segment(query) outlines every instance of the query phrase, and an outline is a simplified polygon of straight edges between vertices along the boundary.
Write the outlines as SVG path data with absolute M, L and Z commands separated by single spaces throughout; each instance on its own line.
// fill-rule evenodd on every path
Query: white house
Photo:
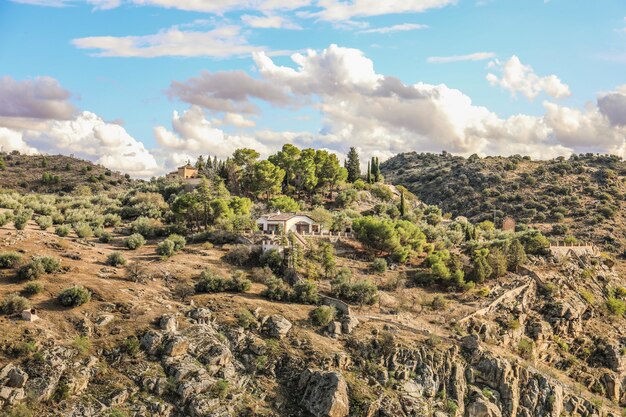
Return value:
M 256 222 L 259 230 L 268 233 L 273 233 L 277 234 L 282 233 L 286 233 L 290 231 L 299 234 L 320 233 L 322 226 L 309 216 L 304 214 L 290 213 L 278 213 L 264 215 L 258 218 Z

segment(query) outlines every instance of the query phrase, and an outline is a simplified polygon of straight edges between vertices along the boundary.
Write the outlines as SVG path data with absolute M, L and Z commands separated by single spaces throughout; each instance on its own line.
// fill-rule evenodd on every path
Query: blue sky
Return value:
M 625 130 L 622 116 L 626 108 L 626 4 L 620 0 L 522 0 L 390 0 L 382 3 L 365 0 L 214 0 L 210 1 L 178 0 L 0 0 L 0 103 L 18 108 L 0 113 L 0 145 L 35 152 L 73 153 L 142 176 L 160 173 L 187 158 L 216 152 L 221 158 L 236 145 L 258 146 L 267 154 L 286 141 L 328 148 L 343 156 L 349 146 L 358 146 L 364 154 L 386 157 L 400 151 L 436 151 L 444 149 L 461 154 L 493 154 L 524 153 L 539 157 L 589 151 L 623 154 Z M 240 71 L 226 90 L 213 78 L 230 71 Z M 72 106 L 71 112 L 34 112 L 42 107 Z M 188 84 L 189 78 L 200 77 L 203 70 L 209 73 L 202 86 Z M 410 96 L 403 96 L 383 81 L 396 80 Z M 222 102 L 208 105 L 201 99 L 218 91 Z M 280 100 L 268 99 L 261 90 L 282 90 Z M 186 98 L 170 86 L 173 81 L 186 85 Z M 40 92 L 54 83 L 52 97 Z M 244 88 L 250 78 L 262 84 Z M 296 52 L 302 55 L 297 64 L 290 56 Z M 253 111 L 243 109 L 246 103 L 258 107 Z

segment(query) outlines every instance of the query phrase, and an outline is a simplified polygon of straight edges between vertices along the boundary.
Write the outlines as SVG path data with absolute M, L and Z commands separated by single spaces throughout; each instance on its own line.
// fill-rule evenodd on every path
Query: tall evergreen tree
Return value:
M 404 191 L 402 191 L 401 195 L 399 211 L 400 211 L 400 214 L 403 218 L 406 214 L 405 197 Z
M 373 157 L 372 160 L 372 172 L 373 182 L 377 183 L 381 180 L 380 170 L 378 157 Z
M 367 171 L 367 175 L 366 180 L 367 178 L 367 182 L 369 185 L 372 181 L 371 180 L 371 166 L 369 160 L 368 162 Z
M 348 171 L 348 181 L 352 183 L 359 179 L 361 176 L 359 156 L 357 150 L 353 147 L 351 147 L 348 153 L 347 157 L 346 168 Z

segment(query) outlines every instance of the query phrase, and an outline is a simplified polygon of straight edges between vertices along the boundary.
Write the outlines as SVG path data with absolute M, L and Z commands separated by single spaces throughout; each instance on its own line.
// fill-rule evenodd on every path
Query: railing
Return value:
M 294 233 L 301 236 L 310 237 L 342 237 L 351 239 L 354 238 L 353 233 L 347 232 L 333 232 L 329 231 L 313 232 L 306 232 L 303 231 Z M 279 236 L 283 234 L 282 232 L 272 231 L 255 231 L 253 232 L 249 231 L 244 234 L 261 235 Z

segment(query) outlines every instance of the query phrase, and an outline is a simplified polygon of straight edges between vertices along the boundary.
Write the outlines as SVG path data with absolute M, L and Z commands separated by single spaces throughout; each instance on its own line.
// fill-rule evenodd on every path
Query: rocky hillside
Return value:
M 124 184 L 130 181 L 129 177 L 123 174 L 111 171 L 104 167 L 85 160 L 78 159 L 70 156 L 58 155 L 21 155 L 17 153 L 0 153 L 0 189 L 24 192 L 35 192 L 48 193 L 71 192 L 79 186 L 84 185 L 96 191 L 107 190 Z
M 626 163 L 616 156 L 588 154 L 544 161 L 533 161 L 526 157 L 515 156 L 509 157 L 464 158 L 446 153 L 438 154 L 420 154 L 413 152 L 398 155 L 381 164 L 381 170 L 387 182 L 405 186 L 426 203 L 439 205 L 445 212 L 449 212 L 454 216 L 465 216 L 475 221 L 491 220 L 495 217 L 499 223 L 506 216 L 511 216 L 519 223 L 535 226 L 559 240 L 575 238 L 582 241 L 591 240 L 616 253 L 622 253 L 626 247 L 626 236 L 624 226 L 624 210 Z
M 0 319 L 0 405 L 7 416 L 311 416 L 322 417 L 373 416 L 465 416 L 469 417 L 594 416 L 619 417 L 626 402 L 626 336 L 624 319 L 609 312 L 605 302 L 623 283 L 610 262 L 594 257 L 559 261 L 536 256 L 524 269 L 475 290 L 451 295 L 430 289 L 407 288 L 400 282 L 411 275 L 411 270 L 388 271 L 375 277 L 381 291 L 379 304 L 359 307 L 330 300 L 340 313 L 336 321 L 322 327 L 308 318 L 316 306 L 267 299 L 253 269 L 224 262 L 240 246 L 191 244 L 166 261 L 155 255 L 155 239 L 132 251 L 123 248 L 124 229 L 109 229 L 113 239 L 108 243 L 73 236 L 59 237 L 30 225 L 23 231 L 0 227 L 0 252 L 11 250 L 26 258 L 45 255 L 61 260 L 58 271 L 38 278 L 44 289 L 28 296 L 40 319 L 33 322 L 21 320 L 20 313 Z M 200 271 L 207 268 L 225 277 L 241 271 L 256 280 L 245 293 L 195 293 L 191 291 Z M 372 274 L 368 262 L 358 260 L 350 241 L 338 242 L 338 266 L 352 268 L 358 281 Z M 61 290 L 79 284 L 92 292 L 91 301 L 76 307 L 63 307 L 58 301 Z M 1 270 L 0 292 L 4 296 L 14 293 L 28 294 L 25 283 L 11 268 Z M 108 266 L 110 254 L 122 251 L 127 265 Z

